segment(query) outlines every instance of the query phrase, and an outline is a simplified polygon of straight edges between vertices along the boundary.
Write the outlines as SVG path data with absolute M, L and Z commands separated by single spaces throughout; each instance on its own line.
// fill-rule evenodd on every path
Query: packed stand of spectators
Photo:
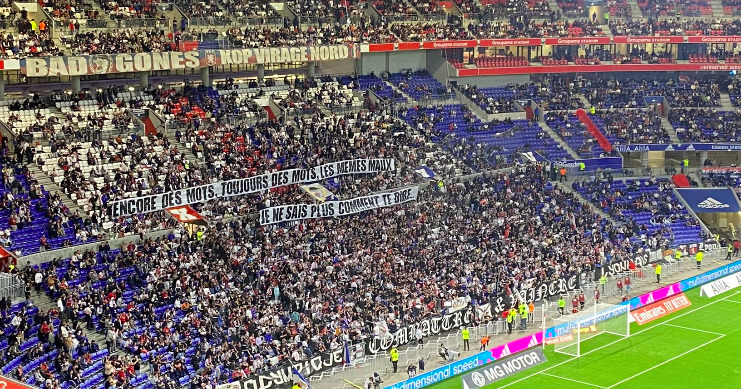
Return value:
M 701 171 L 700 176 L 703 185 L 709 187 L 733 187 L 737 192 L 741 192 L 741 170 L 735 165 L 727 168 L 729 171 L 721 172 L 707 172 Z M 710 165 L 713 161 L 708 161 Z M 723 169 L 723 166 L 718 168 Z
M 713 10 L 709 0 L 676 0 L 676 6 L 680 11 L 683 16 L 690 17 L 713 16 Z
M 182 122 L 182 127 L 174 133 L 178 141 L 198 158 L 205 160 L 205 168 L 199 168 L 200 176 L 209 181 L 249 177 L 277 169 L 317 166 L 324 163 L 346 159 L 369 157 L 377 157 L 384 153 L 395 158 L 403 167 L 400 173 L 392 176 L 374 177 L 363 176 L 334 179 L 324 183 L 338 195 L 349 193 L 367 193 L 415 181 L 417 177 L 412 169 L 425 164 L 445 178 L 468 169 L 440 149 L 427 144 L 426 138 L 392 117 L 364 110 L 354 113 L 326 116 L 322 110 L 316 110 L 309 116 L 299 116 L 282 122 L 261 120 L 253 123 L 228 123 L 222 120 L 214 121 L 196 116 Z M 205 87 L 187 88 L 181 93 L 169 93 L 159 90 L 158 105 L 182 104 L 210 109 L 203 102 L 207 100 L 198 96 L 208 92 Z M 240 208 L 239 213 L 254 212 L 257 204 L 295 201 L 297 188 L 287 187 L 272 191 L 263 198 L 257 194 L 256 201 L 232 201 L 227 204 Z M 307 101 L 300 94 L 310 92 L 316 84 L 306 83 L 300 88 L 287 90 L 288 94 L 298 91 L 297 102 Z M 207 207 L 221 207 L 228 202 L 224 201 Z
M 389 30 L 400 41 L 411 41 L 416 42 L 420 41 L 441 40 L 472 39 L 473 37 L 463 28 L 461 20 L 459 18 L 451 16 L 449 21 L 428 22 L 414 23 L 409 24 L 395 23 L 389 26 Z
M 674 16 L 676 11 L 675 10 L 675 1 L 671 0 L 638 0 L 639 7 L 643 13 L 644 17 L 655 18 L 663 16 Z
M 679 138 L 682 142 L 700 142 L 705 143 L 728 142 L 741 142 L 741 132 L 738 130 L 741 125 L 741 111 L 719 111 L 712 109 L 704 109 L 699 108 L 687 110 L 679 109 L 670 110 L 668 119 L 676 131 Z
M 575 0 L 556 0 L 559 7 L 563 12 L 564 16 L 577 17 L 586 15 L 586 9 L 583 1 Z
M 62 37 L 61 40 L 65 44 L 67 53 L 77 55 L 88 55 L 122 53 L 157 52 L 173 51 L 178 49 L 177 40 L 167 35 L 163 30 L 155 29 L 125 29 L 127 30 L 104 31 L 90 31 L 83 33 L 79 33 L 70 37 Z M 109 66 L 112 64 L 102 64 L 101 66 Z
M 284 46 L 317 45 L 327 44 L 372 43 L 381 43 L 394 42 L 398 40 L 386 27 L 377 27 L 367 24 L 362 26 L 333 24 L 320 27 L 312 26 L 305 30 L 294 27 L 289 28 L 253 27 L 233 27 L 227 31 L 227 38 L 234 47 L 254 48 Z
M 644 98 L 646 96 L 650 96 L 653 89 L 657 84 L 655 82 L 626 80 L 625 81 L 606 79 L 593 79 L 591 80 L 585 80 L 581 86 L 582 92 L 590 103 L 600 109 L 625 108 L 631 108 L 644 107 L 646 104 Z
M 631 5 L 625 0 L 609 0 L 605 2 L 605 3 L 611 18 L 626 18 L 631 16 Z
M 596 138 L 589 132 L 587 128 L 575 115 L 565 111 L 551 111 L 546 114 L 546 122 L 560 138 L 564 140 L 580 157 L 585 159 L 602 157 L 608 155 L 598 143 Z
M 485 19 L 492 16 L 499 17 L 506 14 L 512 20 L 515 18 L 528 18 L 560 19 L 560 10 L 552 10 L 547 1 L 541 0 L 479 0 L 483 7 L 479 13 Z
M 37 31 L 30 28 L 14 33 L 7 31 L 0 33 L 0 59 L 17 58 L 33 57 L 52 56 L 60 54 L 60 49 L 55 45 L 54 41 L 51 37 L 48 28 L 44 31 Z
M 114 1 L 108 0 L 96 0 L 102 9 L 106 11 L 107 16 L 113 19 L 146 18 L 155 18 L 159 16 L 156 5 L 152 2 L 148 0 L 118 0 Z
M 249 218 L 217 223 L 196 238 L 179 229 L 168 238 L 104 249 L 101 253 L 81 252 L 67 260 L 55 260 L 41 275 L 52 279 L 49 294 L 60 299 L 87 324 L 105 327 L 110 348 L 119 349 L 151 363 L 148 378 L 158 389 L 166 381 L 194 385 L 221 383 L 267 371 L 279 364 L 301 361 L 314 354 L 341 349 L 345 340 L 356 343 L 366 337 L 385 334 L 430 316 L 444 314 L 447 302 L 458 297 L 469 297 L 476 305 L 508 289 L 522 289 L 539 283 L 579 274 L 588 279 L 598 265 L 623 258 L 637 247 L 624 240 L 609 241 L 613 228 L 571 194 L 548 182 L 544 166 L 529 165 L 509 174 L 485 175 L 466 182 L 448 181 L 440 190 L 435 185 L 423 191 L 419 201 L 362 213 L 356 216 L 308 221 L 281 228 L 262 228 Z M 381 276 L 396 289 L 391 294 L 371 281 Z M 479 274 L 462 281 L 466 274 Z
M 646 110 L 633 109 L 601 110 L 597 111 L 595 115 L 590 115 L 594 124 L 600 128 L 611 144 L 618 144 L 637 143 L 641 144 L 658 143 L 671 143 L 671 139 L 668 132 L 662 127 L 661 118 L 653 107 Z
M 484 39 L 487 38 L 516 38 L 539 37 L 570 37 L 593 36 L 604 36 L 601 25 L 592 23 L 587 20 L 579 20 L 570 21 L 566 20 L 550 21 L 546 20 L 537 22 L 533 20 L 527 23 L 517 22 L 513 23 L 500 21 L 494 21 L 479 23 L 470 23 L 467 28 L 471 37 Z
M 717 82 L 712 80 L 678 81 L 671 80 L 666 83 L 660 85 L 655 89 L 656 95 L 664 96 L 671 107 L 720 107 L 720 86 Z
M 730 20 L 726 19 L 699 20 L 695 19 L 678 19 L 646 20 L 631 20 L 627 19 L 615 20 L 610 20 L 609 25 L 613 35 L 646 36 L 658 35 L 662 36 L 675 35 L 735 35 L 741 33 L 741 22 L 737 19 Z
M 616 228 L 621 236 L 645 247 L 655 249 L 700 242 L 702 231 L 698 221 L 685 209 L 681 202 L 673 193 L 674 186 L 669 179 L 659 179 L 655 178 L 631 180 L 613 180 L 611 175 L 592 181 L 574 182 L 571 186 L 589 201 L 599 207 L 618 221 L 624 223 Z
M 85 4 L 85 2 L 81 0 L 39 0 L 39 6 L 51 8 L 51 14 L 54 20 L 58 20 L 64 22 L 77 19 L 100 19 L 101 17 L 100 12 Z
M 720 106 L 720 94 L 722 86 L 721 82 L 717 80 L 692 80 L 686 77 L 680 77 L 676 80 L 671 78 L 667 81 L 655 81 L 627 79 L 621 81 L 609 79 L 599 79 L 587 80 L 583 86 L 583 93 L 591 103 L 599 108 L 628 108 L 645 107 L 645 96 L 664 96 L 671 107 L 713 107 Z
M 409 3 L 413 5 L 418 13 L 422 15 L 447 15 L 444 6 L 440 5 L 438 2 L 429 0 L 416 0 L 414 1 L 409 1 Z
M 268 1 L 262 0 L 239 0 L 235 1 L 221 0 L 205 2 L 192 0 L 175 0 L 175 4 L 190 18 L 214 17 L 220 18 L 241 17 L 251 17 L 274 18 L 281 16 L 270 6 Z
M 722 0 L 723 11 L 725 15 L 741 15 L 741 1 L 739 0 Z

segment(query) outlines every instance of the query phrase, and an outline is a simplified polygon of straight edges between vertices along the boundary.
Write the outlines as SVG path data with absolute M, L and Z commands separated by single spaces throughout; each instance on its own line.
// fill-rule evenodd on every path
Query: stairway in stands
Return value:
M 543 122 L 538 122 L 538 125 L 545 130 L 554 141 L 559 144 L 562 148 L 568 152 L 569 156 L 575 160 L 580 158 L 579 154 L 573 149 L 559 136 L 557 134 L 545 121 L 541 121 Z

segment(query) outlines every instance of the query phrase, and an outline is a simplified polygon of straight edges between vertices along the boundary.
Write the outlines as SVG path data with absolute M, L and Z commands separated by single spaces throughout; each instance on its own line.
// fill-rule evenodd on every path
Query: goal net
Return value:
M 545 339 L 545 344 L 554 344 L 554 351 L 572 356 L 579 357 L 583 352 L 583 343 L 588 340 L 601 335 L 610 334 L 619 338 L 624 338 L 630 336 L 629 313 L 631 308 L 627 305 L 610 305 L 596 304 L 594 309 L 565 317 L 555 320 L 563 322 L 554 327 L 555 331 L 551 331 Z M 571 319 L 566 322 L 566 318 Z

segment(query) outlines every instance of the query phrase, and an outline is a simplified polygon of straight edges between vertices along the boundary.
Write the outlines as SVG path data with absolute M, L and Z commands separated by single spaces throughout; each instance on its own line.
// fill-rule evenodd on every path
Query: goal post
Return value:
M 555 326 L 553 331 L 549 331 L 548 336 L 544 335 L 544 343 L 554 345 L 554 352 L 580 357 L 584 352 L 583 347 L 586 341 L 601 335 L 608 334 L 622 338 L 630 337 L 630 305 L 622 305 L 609 306 L 599 304 L 595 306 L 595 310 L 583 311 L 578 314 L 571 315 L 572 320 Z

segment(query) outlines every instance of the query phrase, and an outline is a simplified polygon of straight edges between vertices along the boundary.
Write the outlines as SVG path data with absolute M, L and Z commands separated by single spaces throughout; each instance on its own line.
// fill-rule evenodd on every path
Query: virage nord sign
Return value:
M 29 77 L 66 76 L 73 76 L 171 70 L 196 69 L 213 66 L 252 64 L 277 64 L 341 60 L 359 57 L 358 45 L 321 45 L 316 46 L 282 47 L 226 50 L 206 50 L 130 53 L 78 56 L 68 56 L 37 58 L 27 58 L 21 61 L 21 71 Z

